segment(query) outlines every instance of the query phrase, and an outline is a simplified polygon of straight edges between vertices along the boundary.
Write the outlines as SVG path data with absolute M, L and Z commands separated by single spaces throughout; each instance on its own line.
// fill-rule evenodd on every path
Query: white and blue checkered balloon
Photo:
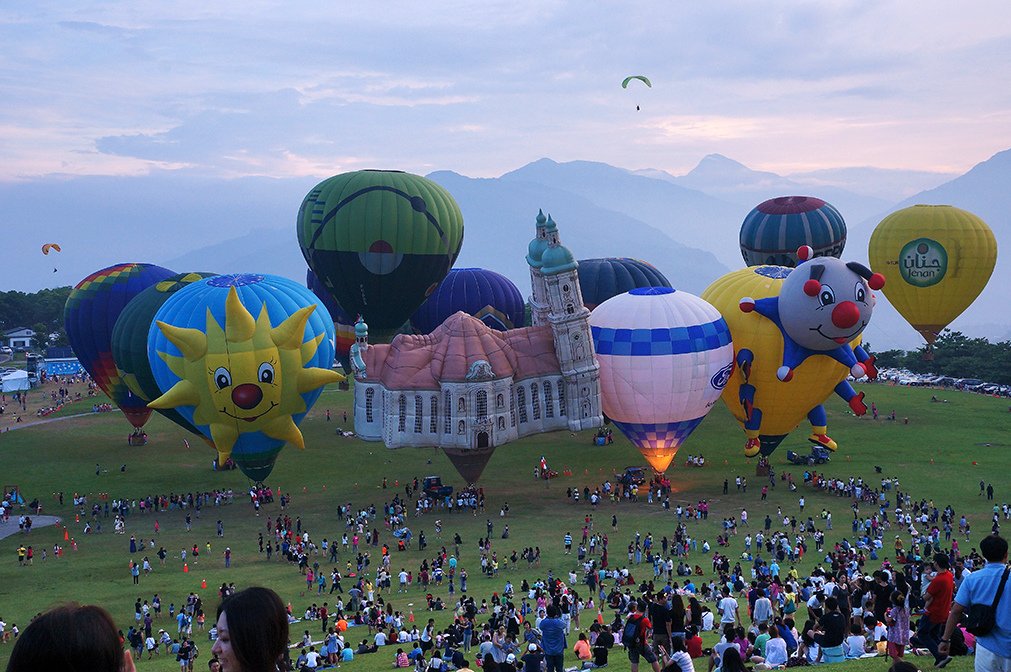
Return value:
M 668 468 L 682 443 L 701 422 L 717 401 L 733 370 L 733 347 L 728 326 L 717 310 L 702 298 L 663 286 L 637 289 L 614 297 L 597 306 L 590 317 L 593 340 L 600 367 L 600 382 L 604 413 L 642 453 L 657 471 L 662 472 Z

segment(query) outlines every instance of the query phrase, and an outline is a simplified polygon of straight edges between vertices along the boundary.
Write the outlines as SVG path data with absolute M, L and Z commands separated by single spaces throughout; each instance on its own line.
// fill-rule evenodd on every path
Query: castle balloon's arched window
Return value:
M 478 418 L 482 418 L 486 417 L 488 413 L 487 392 L 483 390 L 477 392 L 476 399 L 476 414 Z

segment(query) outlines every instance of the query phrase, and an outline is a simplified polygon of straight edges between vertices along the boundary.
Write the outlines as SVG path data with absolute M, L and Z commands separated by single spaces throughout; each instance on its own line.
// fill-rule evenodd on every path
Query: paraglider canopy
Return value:
M 621 85 L 623 89 L 627 89 L 629 83 L 633 80 L 639 80 L 643 82 L 647 87 L 651 88 L 652 86 L 651 82 L 646 76 L 642 75 L 633 75 L 627 77 L 623 80 Z
M 56 243 L 47 243 L 42 246 L 41 250 L 44 255 L 48 255 L 51 251 L 60 252 L 62 251 L 60 245 Z

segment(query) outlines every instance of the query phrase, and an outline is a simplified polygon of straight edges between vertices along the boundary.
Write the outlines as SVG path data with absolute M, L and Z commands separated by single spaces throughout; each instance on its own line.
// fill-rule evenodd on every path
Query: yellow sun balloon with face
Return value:
M 260 435 L 276 440 L 276 451 L 286 442 L 304 449 L 303 437 L 294 419 L 308 410 L 302 395 L 330 383 L 344 380 L 344 376 L 332 370 L 308 366 L 326 335 L 322 334 L 303 342 L 306 325 L 316 306 L 302 307 L 273 328 L 265 302 L 256 318 L 247 310 L 233 285 L 229 290 L 225 305 L 225 324 L 220 326 L 208 306 L 205 330 L 175 326 L 156 320 L 160 332 L 182 353 L 179 357 L 159 350 L 158 355 L 180 380 L 148 406 L 158 409 L 193 407 L 193 425 L 207 427 L 222 462 L 231 456 L 234 448 L 247 435 Z

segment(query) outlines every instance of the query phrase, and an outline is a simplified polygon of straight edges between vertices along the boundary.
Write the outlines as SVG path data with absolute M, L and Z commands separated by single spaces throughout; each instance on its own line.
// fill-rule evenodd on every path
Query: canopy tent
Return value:
M 2 392 L 7 393 L 30 390 L 31 386 L 27 371 L 19 370 L 3 374 L 0 378 L 2 382 Z

